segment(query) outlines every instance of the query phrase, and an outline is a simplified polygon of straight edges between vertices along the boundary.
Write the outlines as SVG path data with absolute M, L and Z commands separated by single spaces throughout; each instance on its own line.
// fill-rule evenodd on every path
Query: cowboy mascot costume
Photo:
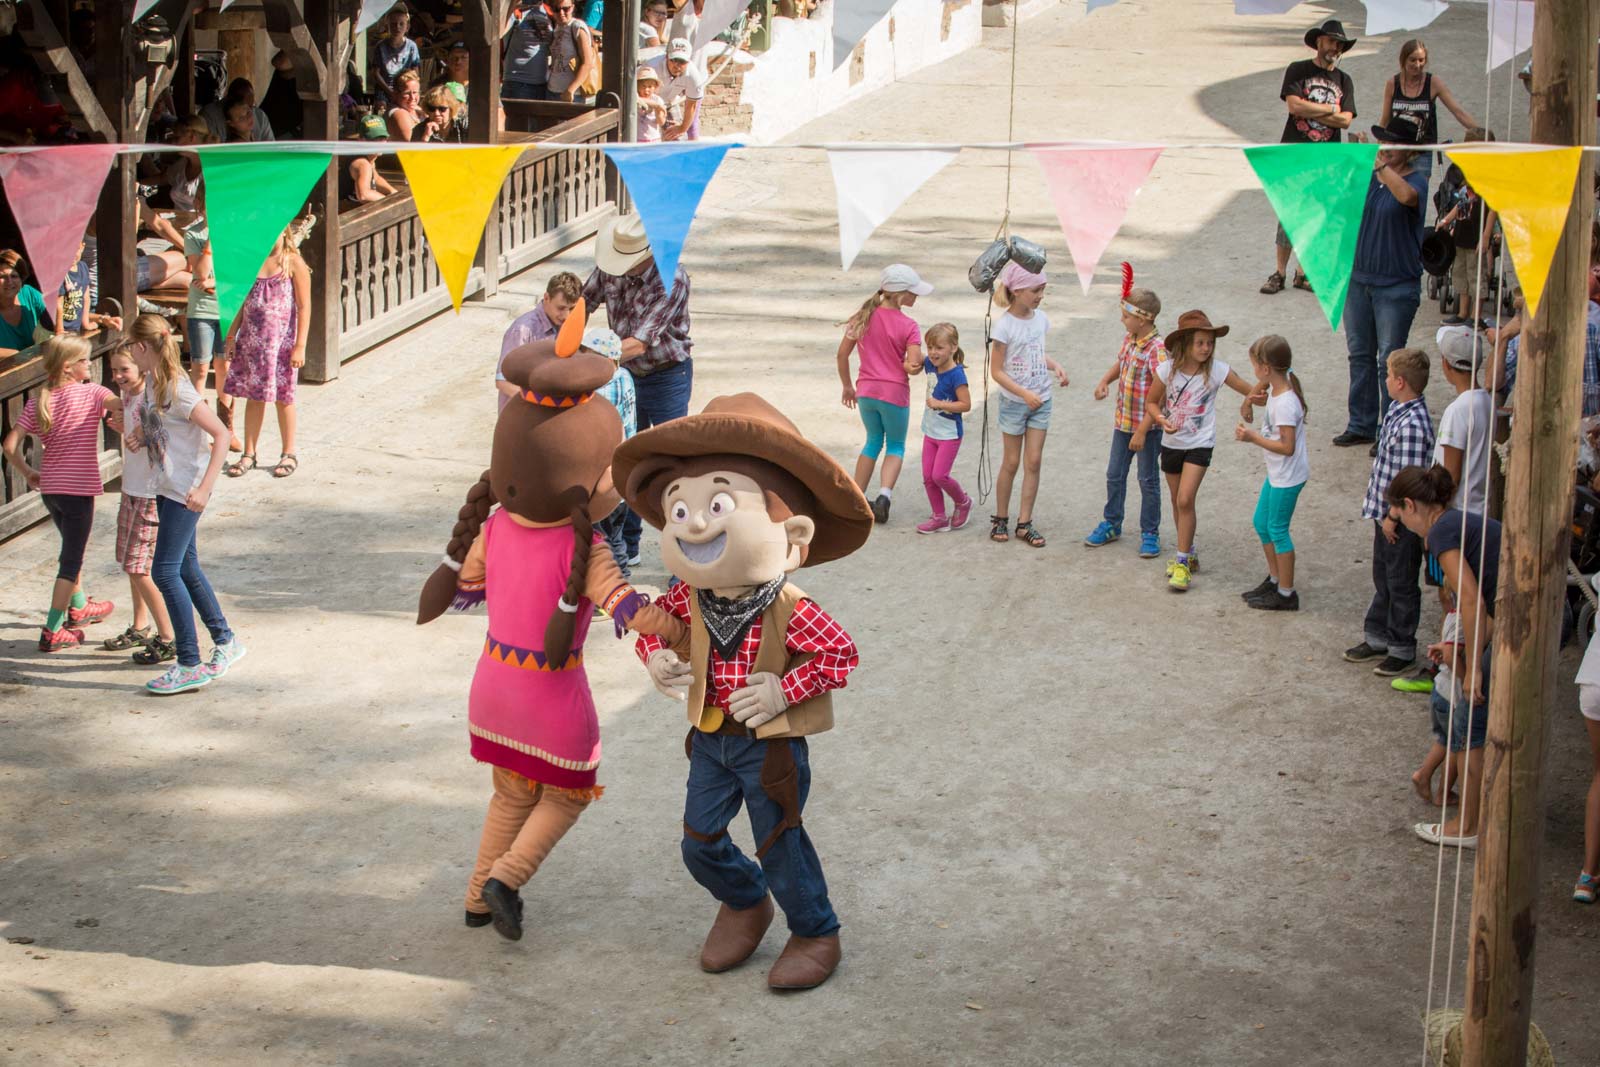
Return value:
M 615 480 L 631 508 L 661 532 L 662 561 L 680 581 L 655 603 L 689 628 L 683 640 L 645 635 L 636 646 L 658 690 L 687 704 L 689 769 L 682 850 L 689 873 L 721 903 L 699 960 L 706 972 L 723 972 L 747 960 L 759 945 L 774 915 L 774 897 L 787 918 L 791 936 L 767 978 L 773 990 L 809 989 L 824 982 L 840 962 L 839 922 L 831 906 L 821 865 L 800 818 L 810 786 L 807 738 L 833 726 L 832 691 L 842 687 L 860 660 L 850 635 L 788 579 L 795 570 L 845 557 L 865 543 L 874 522 L 867 502 L 848 474 L 766 401 L 749 393 L 712 399 L 703 412 L 646 430 L 622 445 L 614 456 Z M 727 829 L 742 804 L 748 808 L 756 849 L 754 861 L 733 844 Z

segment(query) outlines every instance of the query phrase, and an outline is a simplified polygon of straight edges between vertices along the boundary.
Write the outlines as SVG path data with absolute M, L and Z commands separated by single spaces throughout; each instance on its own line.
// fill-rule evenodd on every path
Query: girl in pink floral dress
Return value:
M 231 477 L 238 477 L 257 467 L 256 453 L 267 404 L 275 404 L 282 446 L 281 459 L 271 468 L 274 477 L 285 478 L 296 471 L 294 393 L 298 370 L 304 365 L 306 344 L 310 323 L 310 271 L 297 249 L 316 221 L 313 215 L 293 222 L 275 244 L 239 313 L 234 317 L 224 347 L 230 361 L 224 391 L 233 397 L 246 399 L 244 447 L 242 456 L 224 470 Z

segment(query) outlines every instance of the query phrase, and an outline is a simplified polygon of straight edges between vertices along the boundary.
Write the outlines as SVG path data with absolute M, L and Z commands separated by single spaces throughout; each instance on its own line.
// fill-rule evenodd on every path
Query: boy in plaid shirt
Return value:
M 1375 460 L 1360 515 L 1375 522 L 1372 573 L 1375 592 L 1364 622 L 1364 641 L 1344 652 L 1345 661 L 1360 662 L 1381 659 L 1374 673 L 1388 678 L 1411 669 L 1416 659 L 1416 633 L 1421 613 L 1421 591 L 1417 580 L 1424 551 L 1422 540 L 1389 517 L 1386 495 L 1392 478 L 1407 466 L 1431 466 L 1435 442 L 1434 426 L 1422 395 L 1429 378 L 1429 359 L 1420 349 L 1396 349 L 1388 358 L 1385 385 L 1392 402 L 1382 424 Z
M 1131 288 L 1120 302 L 1120 318 L 1127 332 L 1117 358 L 1095 388 L 1095 400 L 1104 400 L 1113 382 L 1119 383 L 1107 475 L 1107 498 L 1102 521 L 1085 539 L 1085 544 L 1097 547 L 1121 538 L 1127 477 L 1136 453 L 1141 500 L 1139 556 L 1152 559 L 1160 554 L 1159 528 L 1161 504 L 1159 463 L 1161 429 L 1152 429 L 1141 442 L 1138 437 L 1147 394 L 1157 365 L 1167 358 L 1165 345 L 1154 324 L 1162 306 L 1158 296 L 1148 289 Z

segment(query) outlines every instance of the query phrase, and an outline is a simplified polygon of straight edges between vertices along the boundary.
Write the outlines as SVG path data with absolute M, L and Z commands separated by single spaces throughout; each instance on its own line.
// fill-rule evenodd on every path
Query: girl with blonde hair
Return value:
M 40 652 L 54 652 L 83 644 L 82 626 L 102 621 L 115 610 L 111 602 L 90 600 L 81 587 L 83 561 L 93 522 L 95 500 L 104 490 L 99 461 L 101 419 L 121 412 L 122 404 L 114 392 L 90 380 L 90 343 L 79 337 L 64 335 L 51 337 L 39 346 L 46 382 L 28 403 L 2 444 L 5 456 L 31 488 L 38 490 L 62 541 L 49 611 L 38 642 Z M 30 466 L 20 449 L 25 435 L 38 438 L 44 449 L 38 470 Z

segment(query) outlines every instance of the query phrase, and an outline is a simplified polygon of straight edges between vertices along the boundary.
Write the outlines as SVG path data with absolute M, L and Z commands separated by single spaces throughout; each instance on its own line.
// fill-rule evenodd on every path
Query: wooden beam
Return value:
M 338 92 L 329 79 L 330 64 L 324 58 L 321 47 L 309 28 L 300 10 L 292 0 L 261 0 L 268 34 L 274 45 L 288 55 L 293 66 L 297 93 L 302 101 L 315 102 L 338 97 Z
M 1556 682 L 1581 399 L 1593 209 L 1593 163 L 1586 153 L 1538 312 L 1523 331 L 1506 486 L 1487 736 L 1470 788 L 1483 788 L 1469 938 L 1463 1046 L 1465 1067 L 1524 1067 L 1534 988 L 1541 846 L 1546 830 L 1542 784 L 1550 715 L 1561 689 Z M 1538 0 L 1534 12 L 1531 140 L 1556 146 L 1595 143 L 1595 43 L 1597 26 L 1594 0 Z
M 475 143 L 490 144 L 500 140 L 500 30 L 504 17 L 504 0 L 462 0 L 463 31 L 469 54 L 468 107 L 468 138 Z M 500 233 L 501 213 L 498 198 L 490 208 L 475 263 L 482 270 L 483 286 L 476 299 L 488 299 L 497 293 L 501 252 Z
M 136 313 L 136 158 L 124 155 L 114 162 L 102 191 L 96 215 L 96 237 L 99 290 L 102 298 L 116 299 L 124 309 L 125 325 Z M 97 12 L 102 30 L 96 34 L 95 56 L 96 86 L 100 106 L 112 127 L 110 141 L 127 143 L 131 125 L 130 87 L 134 80 L 134 60 L 130 33 L 110 31 L 110 27 L 131 25 L 133 0 L 99 0 Z
M 154 77 L 149 80 L 149 88 L 142 105 L 135 113 L 132 135 L 137 142 L 145 142 L 149 124 L 155 113 L 155 104 L 166 90 L 172 86 L 182 60 L 182 49 L 192 17 L 190 7 L 185 7 L 177 26 L 173 28 L 173 50 L 171 60 L 156 69 Z M 149 69 L 143 64 L 136 64 L 142 69 Z
M 63 77 L 66 82 L 67 94 L 63 102 L 71 117 L 82 124 L 99 140 L 109 143 L 117 141 L 116 125 L 84 76 L 80 67 L 49 13 L 44 0 L 23 0 L 18 5 L 17 29 L 36 64 L 42 71 Z M 97 49 L 101 36 L 116 36 L 121 40 L 121 32 L 110 33 L 103 30 L 97 34 Z
M 300 375 L 307 382 L 323 383 L 338 377 L 341 361 L 339 347 L 341 328 L 341 238 L 338 170 L 350 157 L 334 156 L 324 176 L 313 186 L 308 205 L 319 221 L 300 249 L 311 270 L 311 308 L 305 364 Z M 341 17 L 339 0 L 305 0 L 304 22 L 310 46 L 319 51 L 320 69 L 325 73 L 343 71 L 336 59 L 350 28 L 349 18 Z M 329 85 L 319 82 L 319 87 L 328 90 L 321 99 L 304 100 L 303 134 L 309 140 L 337 140 L 339 136 L 338 93 Z M 297 88 L 301 85 L 297 68 Z

